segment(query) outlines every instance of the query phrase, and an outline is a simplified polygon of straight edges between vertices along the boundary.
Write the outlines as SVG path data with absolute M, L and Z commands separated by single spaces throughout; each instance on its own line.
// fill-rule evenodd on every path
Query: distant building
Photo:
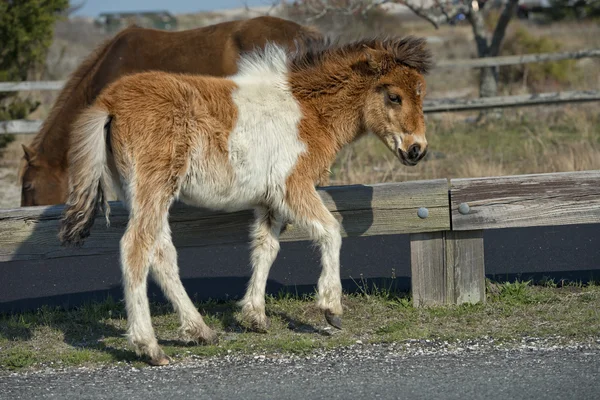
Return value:
M 143 27 L 165 30 L 177 30 L 177 19 L 167 11 L 146 11 L 142 12 L 124 12 L 102 13 L 93 21 L 98 26 L 104 28 L 107 33 L 113 33 L 133 24 Z

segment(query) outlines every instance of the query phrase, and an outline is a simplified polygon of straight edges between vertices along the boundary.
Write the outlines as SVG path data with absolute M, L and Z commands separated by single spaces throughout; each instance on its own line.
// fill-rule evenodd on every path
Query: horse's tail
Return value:
M 75 121 L 70 138 L 69 161 L 69 195 L 63 215 L 59 236 L 60 240 L 63 246 L 73 245 L 80 246 L 89 235 L 98 210 L 104 211 L 108 225 L 110 209 L 104 193 L 110 178 L 110 174 L 107 164 L 107 128 L 110 122 L 109 112 L 104 108 L 98 105 L 93 105 L 82 113 Z

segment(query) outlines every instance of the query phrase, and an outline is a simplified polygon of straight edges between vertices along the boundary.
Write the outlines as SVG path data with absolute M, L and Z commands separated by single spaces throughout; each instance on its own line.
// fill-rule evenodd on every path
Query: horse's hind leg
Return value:
M 121 259 L 124 289 L 128 323 L 127 336 L 130 343 L 138 355 L 145 355 L 149 357 L 151 364 L 158 365 L 168 364 L 168 360 L 158 343 L 153 330 L 147 293 L 147 277 L 156 240 L 161 228 L 163 216 L 145 209 L 141 211 L 135 202 L 126 231 L 121 241 Z
M 282 225 L 282 221 L 281 217 L 270 210 L 261 207 L 255 210 L 255 221 L 251 233 L 252 240 L 251 247 L 251 253 L 252 275 L 245 296 L 239 303 L 242 307 L 242 313 L 243 319 L 250 323 L 253 329 L 264 332 L 268 329 L 269 323 L 265 311 L 265 293 L 267 280 L 270 269 L 279 251 L 279 236 Z
M 183 340 L 187 342 L 202 342 L 210 344 L 217 342 L 217 336 L 215 332 L 206 325 L 202 317 L 187 294 L 183 285 L 180 279 L 177 262 L 177 254 L 171 238 L 171 233 L 168 225 L 168 221 L 163 222 L 163 229 L 159 236 L 155 250 L 153 263 L 151 269 L 153 277 L 160 286 L 163 292 L 172 304 L 179 316 L 181 324 L 180 334 Z

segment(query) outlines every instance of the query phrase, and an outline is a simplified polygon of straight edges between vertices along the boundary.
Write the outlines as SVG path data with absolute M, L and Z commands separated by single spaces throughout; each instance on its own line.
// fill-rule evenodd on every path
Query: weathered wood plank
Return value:
M 450 221 L 447 196 L 448 186 L 447 179 L 372 185 L 361 185 L 330 187 L 318 190 L 326 205 L 341 223 L 344 237 L 353 236 L 367 236 L 421 232 L 432 232 L 449 229 Z M 118 246 L 127 222 L 127 213 L 117 201 L 111 204 L 110 228 L 106 228 L 104 218 L 99 216 L 90 236 L 83 247 L 76 249 L 60 247 L 57 237 L 59 222 L 63 206 L 20 208 L 0 211 L 0 261 L 42 259 L 105 254 L 113 254 L 119 250 Z M 176 247 L 198 247 L 224 244 L 245 243 L 248 239 L 248 226 L 252 218 L 251 212 L 219 213 L 177 204 L 172 209 L 170 221 Z M 281 236 L 282 241 L 308 240 L 306 232 L 294 226 L 289 226 Z M 421 207 L 426 207 L 430 215 L 424 219 L 418 218 L 417 211 Z
M 596 101 L 600 101 L 600 91 L 594 90 L 588 90 L 584 91 L 573 91 L 555 92 L 532 94 L 466 99 L 439 99 L 435 100 L 431 99 L 424 102 L 424 113 L 482 110 L 483 109 L 512 107 L 531 106 L 549 104 L 574 103 L 577 102 Z
M 446 304 L 447 300 L 447 284 L 446 279 L 447 275 L 445 259 L 444 232 L 435 232 L 431 233 L 419 233 L 410 235 L 411 260 L 411 282 L 413 305 L 416 307 Z
M 452 304 L 474 303 L 485 302 L 485 276 L 484 253 L 483 230 L 476 231 L 451 231 L 445 232 L 445 242 L 447 281 L 447 303 Z
M 39 90 L 59 90 L 64 87 L 65 81 L 24 81 L 20 82 L 0 82 L 0 92 L 28 91 Z
M 600 57 L 600 49 L 591 49 L 572 52 L 554 53 L 545 53 L 529 54 L 509 56 L 490 57 L 461 60 L 442 60 L 436 63 L 436 68 L 471 68 L 488 67 L 514 65 L 530 63 L 556 61 L 568 59 L 577 59 L 593 57 Z
M 8 121 L 0 121 L 0 135 L 5 134 L 34 134 L 38 132 L 42 125 L 43 121 L 41 120 L 10 120 Z
M 579 172 L 525 175 L 485 178 L 451 179 L 451 200 L 452 230 L 456 231 L 519 227 L 562 225 L 596 223 L 600 223 L 600 171 L 585 171 Z M 459 210 L 459 206 L 464 203 L 462 211 L 469 211 L 463 215 Z
M 457 232 L 447 231 L 445 232 L 421 233 L 410 235 L 411 253 L 411 280 L 413 303 L 415 307 L 424 306 L 485 302 L 485 275 L 484 260 L 483 231 L 477 231 Z
M 600 57 L 600 49 L 588 49 L 572 52 L 550 53 L 542 53 L 507 56 L 491 57 L 471 59 L 455 60 L 441 60 L 436 63 L 436 68 L 474 68 L 494 66 L 516 65 L 520 64 L 541 62 L 556 61 L 567 59 L 577 59 L 595 57 Z M 62 80 L 58 81 L 33 81 L 11 82 L 0 82 L 0 92 L 26 91 L 41 90 L 60 90 L 64 87 L 65 81 Z

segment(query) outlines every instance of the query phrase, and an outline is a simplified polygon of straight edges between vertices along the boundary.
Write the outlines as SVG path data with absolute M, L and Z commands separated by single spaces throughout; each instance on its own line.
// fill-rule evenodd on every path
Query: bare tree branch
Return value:
M 272 11 L 277 7 L 278 2 L 272 2 L 269 9 L 265 12 L 261 12 L 256 10 L 251 9 L 248 4 L 247 1 L 243 1 L 244 8 L 247 13 L 256 13 L 254 14 L 269 16 Z
M 499 53 L 501 44 L 506 32 L 507 27 L 511 18 L 515 15 L 517 8 L 518 4 L 518 0 L 509 0 L 506 4 L 500 16 L 493 34 L 491 43 L 488 52 L 490 56 L 497 56 Z
M 78 4 L 70 5 L 68 8 L 65 12 L 66 15 L 71 15 L 75 13 L 81 9 L 86 3 L 86 1 L 83 1 Z
M 469 10 L 469 6 L 465 4 L 462 1 L 456 4 L 451 4 L 447 1 L 442 4 L 442 2 L 438 0 L 433 1 L 437 7 L 430 7 L 426 8 L 422 4 L 417 6 L 416 1 L 410 0 L 395 0 L 394 3 L 403 5 L 411 10 L 416 15 L 429 22 L 437 29 L 439 29 L 439 25 L 448 22 L 460 13 L 468 14 Z
M 366 14 L 373 9 L 381 6 L 384 4 L 389 3 L 393 3 L 393 0 L 382 0 L 378 2 L 373 2 L 364 7 L 362 11 L 361 10 L 361 15 L 366 18 Z
M 435 2 L 436 6 L 440 9 L 441 13 L 445 16 L 448 21 L 450 21 L 452 17 L 451 17 L 446 9 L 446 8 L 439 0 L 435 0 Z
M 460 14 L 464 14 L 472 29 L 473 35 L 477 48 L 477 54 L 478 58 L 497 56 L 508 25 L 517 8 L 518 0 L 508 0 L 505 5 L 492 35 L 487 29 L 484 18 L 484 13 L 488 11 L 493 1 L 489 0 L 480 8 L 478 1 L 473 0 L 347 0 L 294 0 L 295 9 L 308 16 L 308 21 L 314 21 L 322 18 L 329 13 L 340 13 L 348 15 L 359 15 L 366 18 L 368 12 L 385 4 L 396 4 L 403 5 L 419 17 L 428 22 L 437 29 L 442 24 L 453 21 Z M 485 67 L 481 69 L 480 86 L 480 95 L 484 97 L 494 96 L 497 92 L 497 77 L 493 67 Z
M 308 22 L 312 22 L 324 17 L 326 14 L 359 15 L 362 17 L 366 17 L 368 12 L 384 4 L 396 2 L 393 0 L 304 0 L 302 1 L 294 1 L 294 4 L 302 13 L 310 15 L 304 19 Z
M 399 0 L 395 3 L 401 4 L 405 6 L 411 10 L 414 14 L 427 21 L 431 23 L 435 28 L 435 29 L 439 29 L 439 24 L 444 22 L 430 10 L 426 10 L 421 6 L 417 6 L 410 1 Z

